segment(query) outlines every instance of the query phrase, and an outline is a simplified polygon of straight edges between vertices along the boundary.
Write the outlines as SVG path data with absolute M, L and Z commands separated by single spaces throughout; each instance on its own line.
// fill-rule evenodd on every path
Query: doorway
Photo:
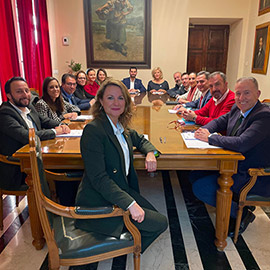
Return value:
M 188 56 L 187 65 L 187 72 L 198 72 L 202 70 L 205 70 L 210 72 L 219 71 L 226 73 L 227 60 L 228 50 L 228 46 L 230 26 L 228 25 L 190 25 L 189 28 Z

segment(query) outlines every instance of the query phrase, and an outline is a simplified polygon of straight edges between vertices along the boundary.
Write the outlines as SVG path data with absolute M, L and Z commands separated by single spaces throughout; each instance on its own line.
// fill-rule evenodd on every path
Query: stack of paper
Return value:
M 194 132 L 182 132 L 181 134 L 183 139 L 185 143 L 188 148 L 220 148 L 220 147 L 210 145 L 206 142 L 202 141 L 199 140 L 194 137 Z

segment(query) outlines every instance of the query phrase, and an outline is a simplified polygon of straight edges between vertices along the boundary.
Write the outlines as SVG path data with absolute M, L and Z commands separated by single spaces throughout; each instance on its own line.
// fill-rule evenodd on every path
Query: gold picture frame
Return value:
M 266 13 L 270 12 L 270 0 L 260 0 L 259 3 L 259 9 L 258 14 L 259 16 Z
M 256 26 L 253 55 L 252 68 L 252 73 L 255 73 L 266 74 L 267 70 L 269 54 L 270 31 L 270 22 L 268 22 L 263 24 Z

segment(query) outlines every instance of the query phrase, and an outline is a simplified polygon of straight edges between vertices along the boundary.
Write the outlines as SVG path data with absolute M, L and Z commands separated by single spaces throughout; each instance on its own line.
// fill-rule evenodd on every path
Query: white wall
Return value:
M 258 0 L 174 0 L 152 0 L 152 45 L 151 52 L 152 60 L 151 64 L 152 68 L 159 65 L 163 71 L 165 79 L 169 82 L 170 86 L 174 86 L 173 73 L 177 70 L 182 71 L 186 71 L 188 39 L 188 28 L 189 22 L 204 24 L 229 24 L 231 27 L 228 53 L 227 74 L 229 83 L 229 87 L 233 90 L 236 79 L 242 76 L 250 76 L 252 75 L 258 79 L 262 90 L 262 98 L 270 97 L 267 91 L 267 82 L 269 85 L 269 76 L 256 74 L 251 73 L 251 65 L 254 41 L 255 28 L 258 24 L 263 23 L 270 19 L 270 13 L 258 17 Z M 53 71 L 57 71 L 53 75 L 60 78 L 63 73 L 68 71 L 68 63 L 72 59 L 83 64 L 83 69 L 86 69 L 86 55 L 84 25 L 83 10 L 83 0 L 47 0 L 49 21 L 50 39 L 51 43 Z M 124 69 L 107 69 L 108 75 L 120 79 L 128 76 L 128 70 Z M 138 77 L 142 79 L 146 86 L 151 77 L 151 70 L 139 70 Z M 66 35 L 70 37 L 70 46 L 62 46 L 62 37 Z

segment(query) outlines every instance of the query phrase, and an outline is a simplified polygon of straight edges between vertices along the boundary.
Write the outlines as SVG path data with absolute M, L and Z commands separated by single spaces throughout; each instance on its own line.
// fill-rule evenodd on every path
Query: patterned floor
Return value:
M 214 245 L 214 231 L 215 209 L 204 205 L 193 196 L 186 172 L 173 172 L 159 172 L 155 175 L 149 175 L 145 172 L 139 172 L 141 193 L 150 200 L 157 209 L 168 217 L 169 223 L 169 228 L 161 237 L 157 239 L 141 258 L 141 270 L 184 270 L 188 269 L 195 270 L 270 270 L 270 221 L 268 215 L 270 210 L 259 208 L 255 209 L 256 219 L 239 239 L 238 244 L 234 245 L 231 239 L 227 238 L 228 245 L 224 252 L 218 252 Z M 33 248 L 30 227 L 27 203 L 27 198 L 22 198 L 19 207 L 15 208 L 15 199 L 12 195 L 4 198 L 4 231 L 0 231 L 0 270 L 48 269 L 47 250 L 45 246 L 42 251 L 37 251 Z M 61 267 L 62 270 L 72 269 L 89 270 L 116 270 L 133 269 L 132 255 L 128 255 L 90 265 L 75 267 Z

